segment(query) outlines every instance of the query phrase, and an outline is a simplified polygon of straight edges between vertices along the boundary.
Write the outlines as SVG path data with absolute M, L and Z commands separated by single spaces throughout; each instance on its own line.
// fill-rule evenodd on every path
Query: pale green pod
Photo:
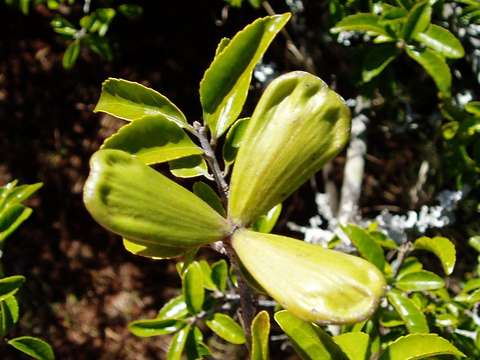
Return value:
M 295 191 L 328 161 L 341 151 L 349 138 L 351 119 L 350 111 L 341 97 L 333 91 L 319 78 L 306 72 L 297 71 L 280 76 L 269 85 L 262 96 L 250 120 L 236 159 L 232 175 L 229 205 L 229 216 L 238 226 L 246 226 L 268 211 Z
M 371 316 L 384 292 L 386 284 L 382 273 L 372 264 L 361 258 L 282 236 L 260 233 L 244 229 L 240 229 L 233 234 L 232 245 L 243 265 L 264 290 L 282 306 L 300 319 L 321 324 L 344 324 L 358 322 Z
M 84 201 L 88 210 L 96 221 L 109 230 L 122 236 L 130 241 L 146 245 L 150 244 L 177 248 L 182 247 L 188 248 L 221 240 L 229 234 L 230 228 L 226 220 L 202 200 L 195 195 L 140 161 L 133 156 L 123 151 L 106 149 L 95 152 L 90 161 L 91 171 L 84 188 Z

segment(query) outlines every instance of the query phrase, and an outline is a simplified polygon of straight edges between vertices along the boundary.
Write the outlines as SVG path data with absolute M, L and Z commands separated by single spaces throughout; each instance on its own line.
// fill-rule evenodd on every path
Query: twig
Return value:
M 407 241 L 399 247 L 397 255 L 397 257 L 394 263 L 392 263 L 392 278 L 394 278 L 397 276 L 402 264 L 409 253 L 413 250 L 413 246 L 411 242 Z

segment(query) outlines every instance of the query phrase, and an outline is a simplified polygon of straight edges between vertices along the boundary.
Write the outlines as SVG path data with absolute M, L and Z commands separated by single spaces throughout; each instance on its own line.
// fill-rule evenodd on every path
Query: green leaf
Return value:
M 425 70 L 433 79 L 440 92 L 445 96 L 450 96 L 452 77 L 450 70 L 444 58 L 442 57 L 432 50 L 428 49 L 420 49 L 412 47 L 407 47 L 406 50 L 408 55 L 422 66 Z
M 204 293 L 204 276 L 200 264 L 194 260 L 188 267 L 184 274 L 183 280 L 183 284 L 182 288 L 183 292 L 188 311 L 192 314 L 196 314 L 200 312 L 202 308 L 204 301 L 205 294 Z
M 342 352 L 338 353 L 338 351 L 334 354 L 331 353 L 331 344 L 326 344 L 330 342 L 333 343 L 331 339 L 325 338 L 325 335 L 321 337 L 319 335 L 319 328 L 309 323 L 299 319 L 286 310 L 277 312 L 274 316 L 275 320 L 281 328 L 287 335 L 290 339 L 298 355 L 304 360 L 337 360 L 348 359 Z
M 197 155 L 193 155 L 183 158 L 174 160 L 169 162 L 170 171 L 174 176 L 184 178 L 190 178 L 200 176 L 204 176 L 208 175 L 208 169 L 207 165 L 205 161 L 201 156 Z
M 133 155 L 146 164 L 156 164 L 193 155 L 203 154 L 203 150 L 193 143 L 193 142 L 182 129 L 162 115 L 156 115 L 154 116 L 148 116 L 130 123 L 124 126 L 116 133 L 105 140 L 101 149 L 115 149 L 122 150 Z
M 198 262 L 201 268 L 203 275 L 203 287 L 207 289 L 213 291 L 217 290 L 217 288 L 215 284 L 212 280 L 212 271 L 210 266 L 206 260 L 201 260 Z
M 201 331 L 198 327 L 194 326 L 188 335 L 187 339 L 186 348 L 185 347 L 186 353 L 186 359 L 201 359 L 204 357 L 210 356 L 210 352 L 208 348 L 203 341 L 203 335 Z
M 185 318 L 188 314 L 187 306 L 184 299 L 183 294 L 169 300 L 160 310 L 157 315 L 157 319 L 181 319 Z
M 433 356 L 450 355 L 463 357 L 466 356 L 453 345 L 441 337 L 435 334 L 412 334 L 401 337 L 387 347 L 380 357 L 380 360 L 413 360 L 429 358 Z
M 202 106 L 204 119 L 211 130 L 213 138 L 219 138 L 237 118 L 241 112 L 246 99 L 252 75 L 254 68 L 265 52 L 274 38 L 290 18 L 290 13 L 270 16 L 258 19 L 235 35 L 221 53 L 217 55 L 212 63 L 205 73 L 200 85 L 200 99 Z
M 364 82 L 368 82 L 378 75 L 395 59 L 398 54 L 398 49 L 396 45 L 397 44 L 387 43 L 374 46 L 368 52 L 363 64 L 362 73 L 362 78 Z
M 278 204 L 268 211 L 268 213 L 259 217 L 252 226 L 252 230 L 264 233 L 270 233 L 273 229 L 279 217 L 282 210 L 282 203 Z
M 188 324 L 184 320 L 168 319 L 149 319 L 147 320 L 139 320 L 131 322 L 128 326 L 129 331 L 136 336 L 141 337 L 149 337 L 162 335 L 169 334 L 173 333 L 183 328 Z
M 231 39 L 224 37 L 223 37 L 218 44 L 215 53 L 215 57 L 217 57 L 227 46 L 230 43 Z
M 429 251 L 435 254 L 440 260 L 442 264 L 445 274 L 450 275 L 453 271 L 456 260 L 456 252 L 455 247 L 452 242 L 448 239 L 444 237 L 435 237 L 431 238 L 427 237 L 421 237 L 415 241 L 414 246 L 415 250 L 424 250 Z
M 228 166 L 232 164 L 235 160 L 238 150 L 241 146 L 248 123 L 251 118 L 244 118 L 236 121 L 229 130 L 228 130 L 223 148 L 223 157 L 226 165 Z
M 465 105 L 465 110 L 470 113 L 476 116 L 480 116 L 480 101 L 471 101 Z
M 212 264 L 211 269 L 211 278 L 213 282 L 216 286 L 219 291 L 223 292 L 226 290 L 228 275 L 228 265 L 226 261 L 222 259 Z
M 226 215 L 224 207 L 223 207 L 221 199 L 218 195 L 210 186 L 203 182 L 196 182 L 193 186 L 193 193 L 203 200 L 208 204 L 216 211 L 221 215 L 224 216 Z
M 101 95 L 94 112 L 104 112 L 119 118 L 129 121 L 137 120 L 147 115 L 162 115 L 169 120 L 181 127 L 187 127 L 187 122 L 185 116 L 169 99 L 152 89 L 144 86 L 138 83 L 121 79 L 109 78 L 103 83 Z
M 9 297 L 14 295 L 19 289 L 23 284 L 25 281 L 25 277 L 20 275 L 13 275 L 15 276 L 11 276 L 0 279 L 0 301 L 7 299 Z
M 406 22 L 403 28 L 403 39 L 407 41 L 421 32 L 426 30 L 430 24 L 432 9 L 429 1 L 423 1 L 415 4 L 409 12 L 407 18 Z
M 80 40 L 76 40 L 71 43 L 68 46 L 63 56 L 62 63 L 63 67 L 68 70 L 72 68 L 75 64 L 77 60 L 80 53 Z
M 356 31 L 369 32 L 390 37 L 390 35 L 380 21 L 380 17 L 373 14 L 367 13 L 358 13 L 356 14 L 347 16 L 335 25 L 331 30 L 332 33 L 338 33 L 342 31 Z
M 415 39 L 421 43 L 429 47 L 445 57 L 450 58 L 456 59 L 464 57 L 464 48 L 460 42 L 451 32 L 444 28 L 434 24 L 431 24 L 425 32 L 421 32 L 415 35 Z
M 32 209 L 23 205 L 19 204 L 15 204 L 6 208 L 0 212 L 0 243 L 2 242 L 16 230 L 24 221 L 28 219 L 32 212 Z
M 444 287 L 445 283 L 443 279 L 439 276 L 431 272 L 427 271 L 419 271 L 415 272 L 409 273 L 400 278 L 396 281 L 395 286 L 400 289 L 406 291 L 418 291 L 435 290 Z
M 361 332 L 349 332 L 333 337 L 333 340 L 341 349 L 347 356 L 349 360 L 368 360 L 369 346 L 369 335 L 365 333 Z
M 255 232 L 245 229 L 239 229 L 232 235 L 232 246 L 237 254 L 241 263 L 262 288 L 283 307 L 302 320 L 325 324 L 344 324 L 358 322 L 371 316 L 384 293 L 385 281 L 380 271 L 371 263 L 359 257 L 332 250 L 325 249 L 320 246 L 282 236 Z
M 126 250 L 135 255 L 147 257 L 155 259 L 168 259 L 180 256 L 186 253 L 191 248 L 185 247 L 175 247 L 162 245 L 151 241 L 145 240 L 130 240 L 123 237 L 123 245 Z
M 125 16 L 129 18 L 135 18 L 141 16 L 143 13 L 143 9 L 141 6 L 134 4 L 120 4 L 118 8 L 119 12 L 123 14 Z
M 372 263 L 381 271 L 383 271 L 385 266 L 385 260 L 383 250 L 373 237 L 368 234 L 365 230 L 355 225 L 349 225 L 347 226 L 343 226 L 342 229 L 352 242 L 358 250 L 362 257 L 366 259 Z
M 419 262 L 417 258 L 413 257 L 407 257 L 401 266 L 397 276 L 399 278 L 403 277 L 406 274 L 423 270 L 423 266 L 421 262 Z
M 410 333 L 429 333 L 429 328 L 426 319 L 424 315 L 416 306 L 414 302 L 397 290 L 391 290 L 387 295 L 388 300 L 393 306 L 400 316 L 405 322 L 406 327 Z
M 234 223 L 240 226 L 249 226 L 259 217 L 281 202 L 296 190 L 329 160 L 340 152 L 349 138 L 351 117 L 349 109 L 342 98 L 325 84 L 320 78 L 302 71 L 295 71 L 280 76 L 269 84 L 257 105 L 247 127 L 243 143 L 239 150 L 232 173 L 228 214 Z
M 43 183 L 39 183 L 29 184 L 17 186 L 13 188 L 9 191 L 4 194 L 0 195 L 0 203 L 4 205 L 0 205 L 0 211 L 4 207 L 25 201 L 29 198 L 43 186 Z M 5 197 L 2 196 L 5 195 Z
M 177 248 L 191 248 L 223 239 L 230 231 L 226 220 L 195 195 L 129 154 L 119 150 L 106 149 L 95 152 L 90 162 L 91 171 L 84 187 L 84 201 L 88 210 L 95 220 L 106 228 L 139 245 L 166 246 Z
M 89 34 L 83 38 L 83 40 L 91 50 L 107 61 L 111 61 L 113 58 L 113 53 L 109 42 L 107 38 L 100 36 L 96 34 Z
M 4 337 L 11 329 L 17 322 L 19 318 L 19 308 L 18 303 L 15 296 L 11 296 L 0 302 L 0 337 Z
M 176 333 L 172 339 L 169 346 L 167 354 L 167 360 L 182 360 L 182 354 L 185 348 L 188 336 L 191 329 L 191 325 L 189 324 Z
M 215 313 L 212 319 L 206 321 L 206 325 L 216 334 L 223 339 L 233 344 L 245 344 L 246 340 L 244 332 L 241 326 L 233 319 L 229 316 L 225 314 L 219 313 Z
M 8 344 L 12 346 L 18 350 L 24 353 L 37 360 L 54 360 L 55 356 L 53 351 L 50 345 L 45 341 L 35 337 L 27 336 L 22 336 L 9 340 Z
M 251 360 L 269 360 L 269 343 L 270 323 L 270 319 L 269 315 L 267 311 L 263 310 L 258 313 L 254 318 L 251 325 L 251 332 L 252 336 L 251 347 Z

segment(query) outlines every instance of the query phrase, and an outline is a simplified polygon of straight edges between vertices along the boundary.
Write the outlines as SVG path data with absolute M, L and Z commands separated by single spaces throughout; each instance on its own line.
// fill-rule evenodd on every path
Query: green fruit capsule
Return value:
M 347 142 L 350 132 L 351 116 L 348 108 L 341 97 L 333 91 L 319 78 L 306 72 L 297 71 L 280 76 L 269 85 L 260 100 L 247 127 L 244 139 L 238 153 L 232 175 L 229 206 L 229 217 L 239 226 L 247 226 L 291 194 L 343 148 Z
M 380 298 L 384 293 L 386 284 L 382 273 L 372 264 L 358 257 L 331 250 L 286 237 L 255 232 L 248 230 L 242 229 L 236 231 L 232 238 L 232 245 L 243 265 L 264 290 L 282 306 L 300 319 L 321 324 L 342 324 L 358 322 L 368 318 L 375 310 Z
M 125 151 L 107 149 L 96 152 L 90 160 L 91 171 L 84 188 L 84 201 L 88 210 L 96 221 L 109 230 L 126 238 L 131 251 L 143 251 L 138 247 L 145 246 L 144 253 L 151 257 L 156 245 L 160 255 L 164 252 L 172 256 L 178 253 L 179 248 L 188 248 L 221 240 L 229 234 L 230 228 L 226 220 L 202 200 L 195 195 L 146 165 Z M 161 247 L 174 247 L 166 252 Z

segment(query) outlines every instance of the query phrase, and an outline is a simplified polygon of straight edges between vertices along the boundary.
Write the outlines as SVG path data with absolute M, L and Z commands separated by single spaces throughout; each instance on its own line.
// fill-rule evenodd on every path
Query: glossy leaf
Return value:
M 251 275 L 269 295 L 273 297 L 280 305 L 302 320 L 326 324 L 331 323 L 337 324 L 358 322 L 370 316 L 376 308 L 379 298 L 383 295 L 385 283 L 383 276 L 376 267 L 361 258 L 330 250 L 325 249 L 319 246 L 281 236 L 254 232 L 249 230 L 237 230 L 232 236 L 232 245 L 242 264 Z M 258 254 L 268 254 L 268 261 L 263 257 Z M 286 272 L 285 264 L 289 264 Z
M 244 332 L 241 326 L 233 319 L 229 316 L 225 314 L 219 313 L 215 313 L 212 319 L 206 321 L 206 325 L 216 334 L 223 339 L 233 344 L 245 344 L 246 340 Z
M 222 259 L 213 264 L 212 263 L 211 272 L 211 277 L 213 282 L 216 286 L 219 291 L 223 292 L 226 290 L 228 275 L 228 265 L 226 261 Z
M 216 211 L 221 215 L 224 216 L 226 215 L 224 207 L 223 207 L 221 199 L 218 195 L 210 186 L 203 182 L 196 182 L 193 186 L 193 193 L 196 195 L 212 207 Z
M 187 124 L 185 116 L 169 99 L 154 90 L 137 83 L 121 79 L 109 78 L 103 83 L 101 95 L 94 112 L 104 112 L 122 119 L 129 121 L 137 120 L 145 116 L 156 115 L 162 115 L 169 120 L 184 128 Z
M 333 337 L 333 340 L 341 349 L 347 356 L 349 360 L 368 360 L 369 346 L 369 335 L 365 333 L 361 332 L 349 332 Z
M 459 351 L 456 347 L 441 337 L 435 334 L 413 334 L 401 337 L 387 347 L 380 357 L 380 360 L 413 360 L 430 358 L 434 356 L 446 355 L 450 355 L 464 357 L 463 353 Z
M 430 24 L 432 9 L 430 4 L 428 0 L 427 1 L 417 2 L 410 10 L 403 28 L 403 38 L 407 41 L 419 33 L 425 31 Z
M 409 273 L 400 278 L 396 281 L 395 286 L 400 289 L 406 291 L 418 291 L 435 290 L 444 287 L 445 283 L 443 279 L 439 276 L 434 273 L 427 271 L 421 271 Z
M 450 70 L 444 58 L 443 58 L 431 49 L 418 49 L 411 47 L 407 47 L 406 50 L 408 55 L 422 66 L 425 70 L 433 79 L 437 87 L 442 94 L 446 96 L 450 96 L 452 77 Z
M 207 165 L 205 161 L 201 156 L 197 155 L 190 156 L 175 160 L 169 162 L 170 172 L 177 177 L 186 178 L 190 178 L 200 176 L 208 175 L 208 169 Z
M 398 290 L 392 290 L 388 292 L 387 297 L 389 301 L 393 306 L 400 316 L 405 322 L 406 327 L 410 333 L 429 333 L 429 328 L 426 319 L 424 315 L 409 298 L 404 295 Z
M 429 251 L 435 254 L 440 260 L 442 264 L 445 274 L 450 275 L 453 271 L 456 260 L 456 252 L 455 247 L 452 242 L 448 239 L 443 237 L 437 237 L 431 238 L 425 237 L 421 237 L 415 241 L 414 246 L 416 250 L 424 250 Z
M 331 32 L 336 33 L 343 31 L 354 31 L 371 32 L 377 34 L 386 36 L 390 36 L 385 27 L 381 23 L 379 17 L 373 14 L 367 13 L 358 13 L 356 14 L 347 16 L 340 21 L 331 29 Z
M 27 336 L 20 337 L 14 338 L 8 341 L 8 344 L 20 351 L 37 360 L 54 360 L 55 358 L 54 352 L 49 344 L 43 340 L 35 337 Z
M 465 110 L 470 113 L 477 116 L 480 116 L 480 101 L 471 101 L 465 105 Z
M 258 313 L 253 320 L 251 326 L 251 332 L 252 336 L 251 343 L 251 360 L 269 360 L 269 345 L 270 323 L 270 319 L 269 315 L 267 311 L 263 310 Z
M 43 186 L 43 183 L 39 182 L 40 183 L 29 184 L 17 186 L 12 187 L 10 190 L 5 192 L 6 193 L 1 193 L 0 198 L 0 210 L 10 205 L 23 202 L 29 198 Z
M 167 354 L 167 360 L 182 360 L 182 354 L 185 348 L 188 335 L 191 329 L 191 325 L 189 324 L 176 333 L 173 337 L 170 343 Z
M 75 40 L 69 44 L 63 56 L 62 63 L 63 67 L 68 70 L 72 68 L 75 64 L 77 60 L 80 53 L 80 49 L 81 45 L 79 40 Z
M 421 262 L 419 262 L 417 258 L 413 257 L 407 257 L 402 264 L 398 273 L 397 278 L 400 278 L 409 273 L 416 272 L 423 270 L 423 266 Z
M 0 302 L 0 337 L 4 337 L 11 329 L 17 322 L 19 318 L 19 308 L 18 303 L 15 296 L 11 296 Z
M 362 72 L 362 78 L 364 82 L 369 82 L 375 77 L 379 75 L 396 57 L 398 53 L 398 49 L 396 44 L 387 43 L 374 46 L 368 52 L 363 65 Z
M 445 57 L 450 58 L 456 59 L 464 57 L 464 48 L 460 42 L 451 32 L 444 28 L 435 24 L 431 24 L 425 32 L 421 32 L 415 35 L 415 39 L 425 45 L 429 47 Z
M 280 203 L 275 206 L 267 212 L 268 213 L 259 217 L 252 226 L 252 230 L 264 233 L 270 233 L 273 229 L 279 217 L 282 210 L 282 204 Z
M 358 250 L 362 257 L 374 264 L 380 271 L 383 271 L 385 264 L 385 260 L 383 250 L 371 236 L 363 229 L 355 225 L 349 225 L 342 227 L 342 229 Z
M 13 296 L 19 289 L 23 284 L 25 281 L 25 277 L 20 275 L 16 275 L 7 277 L 0 279 L 0 301 L 7 299 L 9 297 Z
M 187 305 L 186 304 L 183 295 L 181 295 L 176 297 L 169 300 L 160 310 L 157 315 L 157 319 L 182 319 L 188 315 Z
M 212 280 L 212 271 L 210 266 L 206 260 L 201 260 L 198 262 L 202 271 L 203 275 L 203 284 L 204 288 L 209 289 L 207 290 L 215 291 L 217 288 L 215 284 Z
M 201 268 L 198 262 L 192 262 L 188 267 L 184 274 L 183 281 L 183 294 L 187 307 L 188 311 L 192 314 L 196 314 L 200 312 L 202 308 L 204 301 L 205 296 L 204 289 L 204 276 Z
M 127 153 L 117 150 L 104 149 L 97 152 L 91 157 L 91 171 L 84 188 L 84 201 L 87 208 L 96 221 L 111 231 L 123 236 L 131 242 L 138 242 L 141 246 L 149 243 L 160 246 L 183 247 L 191 247 L 220 240 L 228 234 L 229 228 L 225 220 L 208 205 L 196 196 Z
M 281 328 L 287 335 L 290 339 L 298 355 L 304 360 L 315 360 L 319 359 L 324 360 L 348 360 L 345 355 L 337 346 L 330 337 L 319 328 L 314 325 L 299 319 L 290 312 L 285 310 L 283 310 L 274 315 L 275 320 Z
M 169 334 L 173 333 L 185 327 L 187 324 L 184 320 L 170 319 L 149 319 L 147 320 L 138 320 L 130 323 L 128 326 L 129 331 L 136 336 L 141 337 L 149 337 L 162 335 Z
M 161 245 L 150 241 L 134 240 L 130 240 L 123 238 L 123 244 L 124 248 L 132 254 L 151 258 L 156 259 L 167 259 L 177 257 L 182 255 L 186 253 L 191 248 L 183 247 L 176 247 Z
M 26 220 L 28 219 L 32 212 L 32 209 L 23 205 L 19 204 L 15 204 L 6 208 L 0 212 L 0 243 L 4 241 L 8 237 Z
M 236 157 L 238 150 L 241 145 L 243 141 L 245 132 L 250 118 L 244 118 L 236 121 L 232 126 L 227 133 L 225 141 L 223 148 L 223 157 L 226 165 L 229 165 L 233 163 Z
M 216 57 L 206 72 L 200 84 L 200 100 L 202 105 L 204 119 L 208 125 L 214 138 L 220 137 L 238 117 L 242 109 L 247 96 L 249 86 L 254 68 L 265 52 L 274 38 L 290 18 L 290 13 L 280 15 L 269 16 L 256 20 L 234 36 L 220 53 Z
M 296 71 L 281 76 L 271 82 L 262 96 L 248 124 L 243 142 L 237 156 L 232 175 L 228 213 L 233 222 L 240 226 L 247 226 L 295 191 L 329 160 L 342 150 L 350 134 L 350 111 L 340 96 L 330 89 L 321 79 L 306 72 Z
M 201 331 L 198 327 L 194 326 L 188 335 L 185 350 L 187 359 L 201 359 L 205 357 L 210 355 L 210 351 L 203 341 L 203 335 Z
M 157 115 L 153 116 L 148 116 L 130 123 L 122 127 L 117 133 L 106 139 L 101 148 L 104 149 L 114 149 L 121 150 L 133 155 L 146 164 L 153 164 L 160 163 L 193 155 L 203 154 L 203 150 L 193 143 L 193 142 L 179 126 L 172 122 L 162 115 Z

